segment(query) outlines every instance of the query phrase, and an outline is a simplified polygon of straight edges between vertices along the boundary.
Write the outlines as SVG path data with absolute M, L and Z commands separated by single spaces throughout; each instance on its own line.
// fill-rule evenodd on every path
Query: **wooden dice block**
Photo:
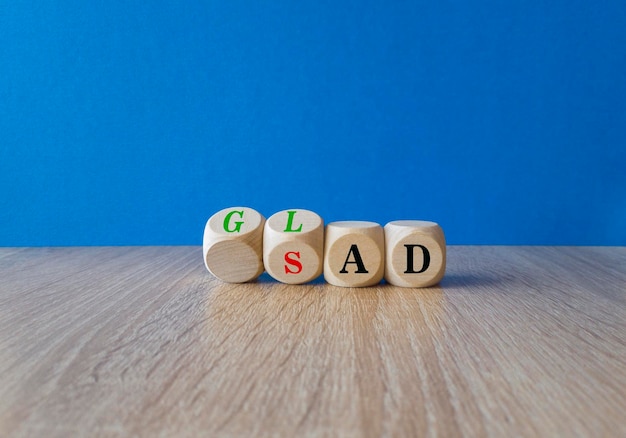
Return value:
M 444 276 L 446 264 L 446 243 L 443 231 L 437 223 L 425 221 L 393 221 L 384 226 L 386 252 L 385 273 L 385 280 L 393 285 L 405 287 L 427 287 L 437 284 Z
M 314 212 L 300 209 L 293 209 L 279 212 L 273 215 L 266 221 L 264 230 L 263 259 L 266 271 L 275 279 L 284 283 L 293 284 L 300 284 L 308 282 L 316 278 L 322 273 L 323 265 L 324 227 L 322 218 Z
M 349 287 L 362 287 L 375 285 L 382 280 L 384 272 L 384 234 L 383 229 L 378 223 L 359 221 L 346 221 L 344 222 L 333 222 L 327 225 L 326 230 L 324 256 L 324 277 L 327 282 L 336 286 Z
M 265 219 L 261 214 L 251 208 L 243 207 L 232 207 L 220 211 L 209 218 L 205 227 L 203 242 L 203 255 L 206 268 L 216 277 L 224 282 L 239 283 L 250 281 L 258 277 L 264 270 L 262 256 L 263 230 Z

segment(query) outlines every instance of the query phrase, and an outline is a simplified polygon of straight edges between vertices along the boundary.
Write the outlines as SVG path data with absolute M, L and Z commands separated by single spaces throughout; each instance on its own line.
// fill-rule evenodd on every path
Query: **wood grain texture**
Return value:
M 376 436 L 626 436 L 626 248 L 470 247 L 448 247 L 448 272 L 437 288 L 409 289 L 382 284 L 371 288 L 340 288 L 322 282 L 298 286 L 279 284 L 264 274 L 253 284 L 224 284 L 213 278 L 203 267 L 201 247 L 157 247 L 0 249 L 0 436 Z

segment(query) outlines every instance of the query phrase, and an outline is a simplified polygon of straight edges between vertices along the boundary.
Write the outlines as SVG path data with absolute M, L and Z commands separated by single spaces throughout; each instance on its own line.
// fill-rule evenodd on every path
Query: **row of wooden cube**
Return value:
M 438 283 L 444 275 L 446 262 L 446 245 L 443 231 L 437 223 L 424 221 L 393 221 L 383 227 L 375 222 L 357 221 L 332 222 L 325 226 L 320 216 L 310 210 L 296 209 L 280 211 L 266 220 L 258 211 L 247 207 L 233 207 L 219 211 L 208 219 L 204 232 L 203 245 L 204 262 L 207 269 L 220 280 L 231 283 L 240 283 L 254 280 L 265 271 L 278 281 L 289 284 L 307 283 L 323 274 L 326 281 L 334 285 L 346 287 L 363 287 L 378 284 L 384 277 L 387 282 L 397 286 L 410 287 L 427 287 Z

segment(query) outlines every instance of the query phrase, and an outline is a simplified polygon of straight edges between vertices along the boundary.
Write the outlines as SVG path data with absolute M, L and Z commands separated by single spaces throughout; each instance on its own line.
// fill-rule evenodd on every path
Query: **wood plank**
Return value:
M 572 247 L 448 247 L 448 272 L 439 287 L 409 290 L 384 284 L 369 288 L 339 288 L 320 281 L 307 285 L 282 285 L 265 274 L 255 283 L 239 285 L 219 283 L 204 269 L 199 247 L 140 247 L 0 249 L 0 436 L 136 435 L 269 436 L 474 436 L 626 436 L 626 248 Z

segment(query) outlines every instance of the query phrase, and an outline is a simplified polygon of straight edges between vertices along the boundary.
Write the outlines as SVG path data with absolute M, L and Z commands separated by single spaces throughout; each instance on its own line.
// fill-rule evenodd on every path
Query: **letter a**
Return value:
M 354 263 L 357 265 L 357 269 L 354 273 L 368 273 L 363 263 L 360 253 L 356 244 L 352 244 L 350 248 L 348 255 L 342 269 L 339 273 L 348 273 L 345 266 L 349 263 Z M 354 254 L 354 261 L 349 261 L 351 254 Z
M 414 273 L 418 274 L 426 271 L 430 264 L 430 254 L 428 250 L 425 246 L 416 244 L 406 244 L 404 245 L 407 249 L 407 270 L 403 273 L 408 274 Z M 413 249 L 416 247 L 421 247 L 423 254 L 423 265 L 419 271 L 414 271 L 414 258 Z

